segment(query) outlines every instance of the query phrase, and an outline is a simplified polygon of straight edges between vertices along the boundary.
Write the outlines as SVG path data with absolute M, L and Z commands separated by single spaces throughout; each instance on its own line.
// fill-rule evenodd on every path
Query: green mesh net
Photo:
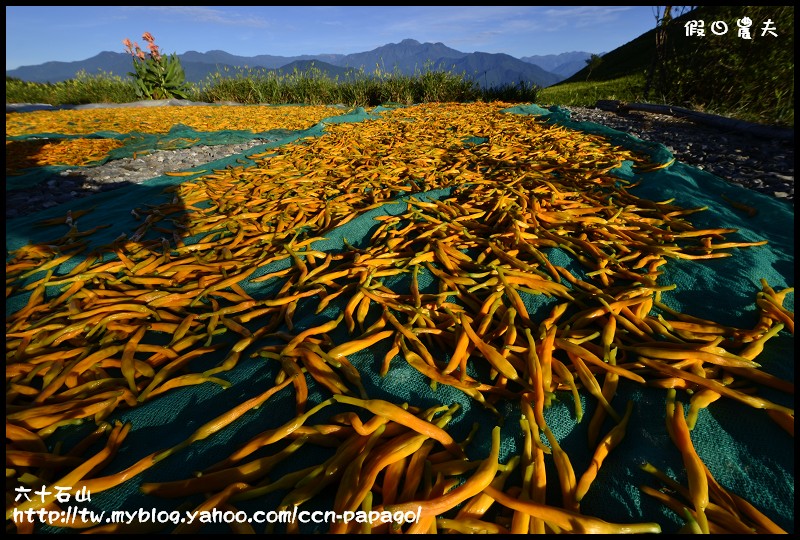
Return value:
M 621 180 L 641 182 L 629 191 L 642 199 L 665 201 L 672 199 L 683 208 L 708 208 L 689 217 L 694 227 L 736 229 L 735 240 L 745 242 L 769 241 L 763 245 L 734 250 L 732 257 L 707 260 L 671 260 L 660 269 L 659 284 L 676 286 L 663 292 L 662 301 L 675 311 L 737 327 L 750 328 L 759 320 L 754 301 L 764 279 L 776 290 L 794 286 L 794 208 L 781 201 L 730 184 L 710 174 L 678 162 L 651 172 L 637 173 L 627 161 L 611 173 Z M 133 428 L 115 459 L 101 473 L 105 475 L 121 471 L 152 452 L 179 444 L 206 422 L 272 387 L 282 364 L 271 357 L 245 354 L 263 347 L 287 343 L 279 334 L 293 335 L 341 316 L 350 298 L 346 293 L 319 311 L 319 297 L 301 297 L 294 312 L 291 329 L 285 324 L 249 346 L 233 368 L 215 375 L 230 383 L 229 387 L 208 383 L 173 390 L 134 408 L 115 411 L 109 419 L 130 422 Z M 730 399 L 721 399 L 701 410 L 691 437 L 698 454 L 723 487 L 745 498 L 786 531 L 794 530 L 794 459 L 792 439 L 760 410 Z M 686 474 L 681 455 L 670 439 L 665 426 L 666 391 L 622 379 L 612 403 L 619 413 L 630 400 L 634 404 L 625 439 L 609 455 L 580 505 L 582 513 L 617 523 L 656 522 L 664 532 L 676 532 L 684 519 L 638 489 L 644 484 L 658 489 L 659 483 L 640 466 L 649 462 L 686 486 Z M 248 156 L 263 155 L 287 145 L 322 136 L 333 123 L 368 123 L 390 109 L 381 108 L 329 118 L 312 128 L 195 169 L 196 175 L 181 177 L 164 176 L 7 222 L 6 257 L 23 246 L 48 243 L 53 231 L 36 225 L 45 220 L 57 220 L 69 212 L 93 209 L 80 218 L 81 231 L 110 224 L 87 237 L 86 253 L 110 245 L 123 233 L 130 235 L 143 224 L 130 210 L 167 204 L 177 196 L 171 186 L 192 182 L 212 170 L 250 167 L 257 163 Z M 445 429 L 458 442 L 474 433 L 464 452 L 470 460 L 482 460 L 489 454 L 493 426 L 501 425 L 500 463 L 506 463 L 524 450 L 519 407 L 513 399 L 497 399 L 493 412 L 453 386 L 435 385 L 399 355 L 392 359 L 388 375 L 380 375 L 380 366 L 393 341 L 387 339 L 349 356 L 368 397 L 425 408 L 458 403 L 460 408 Z M 296 403 L 291 385 L 231 425 L 169 457 L 117 487 L 92 496 L 83 506 L 100 511 L 155 509 L 168 511 L 193 509 L 204 499 L 200 494 L 172 499 L 142 494 L 142 484 L 186 479 L 227 457 L 242 444 L 266 430 L 281 426 L 296 416 Z M 384 202 L 331 229 L 303 249 L 333 254 L 367 248 L 382 218 L 406 214 L 416 201 L 469 200 L 471 186 L 468 182 L 439 189 L 414 191 Z M 598 402 L 584 391 L 579 392 L 584 418 L 578 423 L 572 393 L 559 390 L 544 413 L 547 423 L 579 475 L 589 467 L 594 449 L 587 442 L 587 429 Z M 550 123 L 605 137 L 613 144 L 648 155 L 654 164 L 668 164 L 673 156 L 663 147 L 596 124 L 572 122 L 567 109 L 529 105 L 506 108 L 504 114 L 538 117 Z M 276 132 L 253 134 L 239 132 L 199 133 L 178 125 L 169 134 L 159 137 L 136 134 L 109 159 L 163 146 L 200 139 L 206 144 L 276 136 Z M 794 336 L 783 332 L 769 341 L 758 360 L 764 372 L 794 383 Z M 263 264 L 238 284 L 254 299 L 275 298 L 285 283 L 279 273 L 295 264 L 290 257 Z M 337 449 L 307 443 L 268 475 L 272 481 L 327 460 Z M 193 373 L 213 368 L 227 359 L 239 336 L 227 331 L 213 339 L 218 348 L 191 362 Z M 279 489 L 251 499 L 236 500 L 235 508 L 250 513 L 277 509 L 289 489 Z M 521 298 L 535 326 L 547 316 L 560 299 L 523 292 Z M 60 429 L 50 438 L 70 447 L 94 429 L 93 422 Z M 550 248 L 542 250 L 551 261 L 585 277 L 586 272 L 567 250 Z M 559 506 L 562 497 L 552 455 L 546 458 L 547 502 Z M 354 411 L 369 419 L 364 411 L 338 403 L 321 410 L 306 424 L 325 423 L 337 413 Z M 301 505 L 306 510 L 328 510 L 334 506 L 334 490 L 326 490 Z M 437 294 L 439 281 L 429 270 L 421 269 L 417 277 L 420 294 Z M 793 409 L 793 395 L 759 385 L 758 395 Z M 331 392 L 308 377 L 308 409 L 330 397 Z M 408 273 L 385 278 L 383 284 L 399 294 L 408 294 L 412 284 Z M 7 298 L 7 318 L 25 308 L 31 290 Z M 56 267 L 55 276 L 67 274 L 84 260 L 80 254 Z M 342 325 L 328 334 L 333 343 L 344 343 L 354 338 Z M 751 217 L 725 203 L 724 196 L 759 210 Z M 328 524 L 300 524 L 301 532 L 326 532 Z M 486 367 L 476 363 L 468 368 L 471 375 L 487 378 Z M 475 133 L 465 145 L 485 143 L 488 134 Z M 378 319 L 379 309 L 370 309 L 363 325 L 368 326 Z M 224 524 L 205 526 L 204 532 L 231 530 Z M 445 361 L 451 351 L 432 349 L 438 360 Z M 166 233 L 150 230 L 141 240 L 155 239 Z M 513 472 L 507 485 L 520 484 L 520 471 Z M 182 238 L 186 245 L 202 241 L 201 235 Z M 677 399 L 688 406 L 689 395 L 678 389 Z M 793 312 L 793 294 L 787 295 L 785 307 Z M 102 260 L 115 261 L 114 251 L 105 251 Z M 68 529 L 42 527 L 44 532 L 64 532 Z M 254 455 L 277 453 L 278 445 Z M 614 425 L 607 419 L 602 434 Z M 48 299 L 60 293 L 47 289 Z M 257 279 L 275 273 L 275 279 Z

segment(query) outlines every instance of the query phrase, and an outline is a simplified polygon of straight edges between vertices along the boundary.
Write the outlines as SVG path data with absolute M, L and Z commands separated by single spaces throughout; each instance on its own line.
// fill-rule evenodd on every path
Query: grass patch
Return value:
M 557 105 L 572 106 L 594 106 L 598 100 L 638 101 L 642 100 L 645 79 L 643 74 L 623 77 L 611 80 L 576 82 L 552 86 L 542 89 L 539 93 L 539 104 L 545 106 Z
M 342 104 L 352 106 L 375 106 L 387 103 L 412 104 L 430 102 L 506 101 L 533 102 L 537 100 L 539 88 L 528 83 L 484 90 L 463 75 L 440 69 L 429 68 L 411 75 L 377 70 L 371 75 L 362 70 L 350 72 L 347 76 L 331 78 L 314 66 L 300 72 L 297 68 L 291 73 L 279 73 L 261 68 L 244 68 L 215 73 L 199 83 L 189 85 L 187 96 L 189 100 L 213 103 L 232 102 L 247 104 L 302 104 L 313 105 Z M 55 105 L 94 103 L 124 103 L 138 100 L 133 81 L 108 74 L 88 75 L 81 73 L 74 79 L 58 83 L 34 83 L 6 77 L 7 103 L 47 103 Z
M 6 77 L 6 103 L 46 103 L 54 105 L 100 103 L 124 103 L 138 100 L 133 79 L 125 78 L 102 72 L 94 75 L 89 75 L 84 70 L 77 74 L 76 78 L 56 83 L 37 83 L 24 81 L 11 77 Z

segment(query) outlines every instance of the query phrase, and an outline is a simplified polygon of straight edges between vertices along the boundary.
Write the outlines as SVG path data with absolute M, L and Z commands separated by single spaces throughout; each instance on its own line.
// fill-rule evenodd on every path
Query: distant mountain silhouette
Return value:
M 32 66 L 24 66 L 6 72 L 7 77 L 14 77 L 25 81 L 43 83 L 55 83 L 75 78 L 80 71 L 84 71 L 89 75 L 95 75 L 105 73 L 127 78 L 129 72 L 134 71 L 130 54 L 105 51 L 93 57 L 82 61 L 64 62 L 54 61 Z M 234 66 L 221 63 L 197 62 L 183 59 L 183 55 L 178 55 L 181 59 L 181 63 L 188 81 L 193 82 L 198 82 L 217 70 L 221 71 L 226 67 L 231 70 Z
M 454 72 L 464 72 L 467 77 L 471 77 L 481 86 L 485 88 L 502 86 L 508 84 L 518 84 L 523 81 L 529 83 L 534 83 L 542 88 L 559 82 L 562 78 L 535 65 L 523 61 L 506 54 L 495 54 L 476 52 L 465 56 L 452 62 Z
M 354 68 L 342 67 L 338 66 L 316 59 L 310 60 L 297 60 L 278 68 L 271 70 L 275 72 L 279 75 L 290 75 L 296 71 L 302 73 L 307 72 L 312 69 L 318 70 L 319 73 L 329 78 L 334 79 L 338 77 L 340 80 L 344 80 L 356 71 Z
M 441 43 L 421 43 L 412 39 L 406 39 L 397 44 L 391 43 L 377 48 L 371 51 L 351 54 L 327 61 L 335 65 L 358 68 L 363 67 L 367 73 L 373 73 L 378 66 L 382 71 L 393 72 L 396 66 L 402 74 L 413 74 L 416 70 L 423 71 L 427 64 L 433 64 L 433 67 L 438 67 L 441 62 L 448 64 L 450 60 L 459 59 L 469 55 L 471 53 L 464 53 L 450 48 Z
M 558 75 L 563 79 L 568 77 L 586 67 L 586 61 L 590 58 L 592 53 L 581 51 L 575 51 L 558 54 L 525 56 L 519 59 L 536 65 L 545 70 Z M 601 56 L 605 53 L 600 53 Z
M 398 43 L 387 44 L 370 51 L 350 54 L 326 54 L 285 57 L 264 54 L 251 57 L 237 56 L 218 49 L 206 52 L 188 51 L 179 55 L 188 82 L 198 83 L 217 72 L 235 74 L 241 68 L 262 68 L 287 73 L 306 70 L 312 65 L 328 76 L 342 78 L 351 70 L 363 69 L 367 75 L 373 75 L 378 68 L 382 72 L 412 75 L 431 69 L 451 71 L 471 77 L 482 87 L 499 86 L 524 82 L 544 87 L 557 83 L 584 66 L 589 53 L 565 53 L 561 55 L 533 56 L 518 59 L 506 54 L 464 53 L 448 47 L 442 43 L 421 43 L 412 39 L 406 39 Z M 92 75 L 102 72 L 124 77 L 132 70 L 131 56 L 126 53 L 105 51 L 86 60 L 70 62 L 53 62 L 7 70 L 5 75 L 32 82 L 58 82 L 74 78 L 80 70 Z M 582 63 L 575 70 L 567 63 L 578 60 Z M 561 57 L 561 62 L 553 62 Z

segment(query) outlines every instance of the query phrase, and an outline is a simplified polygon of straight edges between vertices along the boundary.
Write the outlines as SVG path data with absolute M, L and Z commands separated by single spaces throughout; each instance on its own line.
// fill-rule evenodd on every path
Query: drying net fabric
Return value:
M 461 330 L 457 313 L 448 325 L 445 308 L 466 314 L 485 342 L 523 373 L 528 328 L 542 358 L 543 323 L 561 303 L 568 303 L 558 330 L 604 359 L 600 333 L 610 314 L 577 324 L 576 313 L 603 306 L 590 290 L 617 292 L 647 286 L 646 268 L 662 254 L 644 239 L 664 233 L 669 254 L 654 268 L 652 289 L 661 289 L 644 315 L 675 321 L 678 313 L 737 329 L 752 329 L 762 321 L 756 299 L 766 283 L 776 292 L 794 286 L 794 208 L 679 162 L 663 147 L 599 125 L 571 121 L 567 108 L 489 104 L 432 104 L 333 114 L 305 130 L 259 132 L 194 130 L 180 125 L 162 135 L 92 133 L 96 136 L 136 138 L 108 154 L 109 160 L 176 141 L 227 142 L 270 136 L 276 139 L 241 154 L 185 171 L 185 176 L 164 176 L 6 222 L 7 275 L 16 277 L 7 302 L 7 380 L 38 389 L 52 383 L 52 377 L 9 375 L 15 367 L 57 350 L 65 354 L 64 365 L 111 347 L 108 359 L 121 359 L 136 330 L 145 324 L 134 358 L 142 362 L 175 345 L 171 332 L 190 317 L 187 334 L 203 337 L 157 361 L 153 372 L 194 349 L 202 350 L 169 373 L 169 378 L 205 373 L 209 378 L 150 397 L 154 373 L 137 372 L 135 407 L 122 402 L 103 421 L 129 422 L 132 428 L 114 457 L 95 477 L 115 474 L 155 452 L 177 446 L 210 421 L 266 391 L 288 375 L 280 351 L 305 330 L 340 322 L 299 342 L 326 352 L 357 339 L 392 330 L 385 337 L 344 357 L 354 370 L 328 363 L 351 397 L 407 404 L 417 414 L 432 407 L 460 405 L 443 429 L 463 446 L 468 460 L 481 462 L 490 454 L 493 427 L 501 425 L 500 464 L 506 464 L 525 451 L 520 395 L 533 382 L 504 381 L 479 347 L 469 346 L 466 377 L 498 389 L 478 395 L 424 375 L 426 350 L 440 373 L 453 356 Z M 749 501 L 782 528 L 794 531 L 794 440 L 761 409 L 725 395 L 699 411 L 690 441 L 719 484 Z M 665 533 L 678 531 L 685 519 L 639 489 L 643 484 L 659 489 L 659 481 L 640 467 L 648 462 L 687 486 L 686 468 L 666 428 L 667 390 L 621 377 L 611 405 L 621 417 L 629 401 L 634 404 L 624 439 L 610 453 L 580 504 L 581 513 L 615 523 L 657 522 Z M 192 510 L 204 501 L 202 493 L 171 498 L 144 493 L 141 486 L 188 479 L 226 458 L 251 439 L 298 417 L 297 386 L 290 384 L 256 408 L 81 505 L 96 510 Z M 588 444 L 589 423 L 598 407 L 563 348 L 553 352 L 577 380 L 580 408 L 565 382 L 549 391 L 543 418 L 579 478 L 590 465 L 596 444 Z M 787 327 L 767 341 L 757 359 L 761 371 L 794 385 L 794 340 Z M 311 439 L 252 484 L 267 485 L 295 471 L 325 463 L 338 449 Z M 116 326 L 77 328 L 73 337 L 51 337 L 75 321 L 98 321 L 89 298 L 111 298 L 110 290 L 137 306 Z M 636 366 L 636 342 L 667 340 L 618 321 L 618 363 L 648 379 L 668 377 Z M 231 500 L 232 507 L 249 513 L 279 509 L 291 486 Z M 68 450 L 96 429 L 93 413 L 80 425 L 63 425 L 45 439 L 50 450 L 58 440 Z M 340 413 L 356 412 L 365 423 L 373 414 L 353 404 L 334 402 L 304 421 L 305 426 L 335 424 Z M 129 388 L 118 363 L 97 361 L 74 385 L 105 377 L 117 380 L 99 388 Z M 786 409 L 793 409 L 793 394 L 760 383 L 733 385 Z M 562 506 L 559 475 L 551 454 L 545 454 L 547 504 Z M 334 395 L 306 369 L 307 411 Z M 305 510 L 329 510 L 335 506 L 338 481 L 300 505 Z M 22 411 L 33 407 L 35 396 L 13 393 L 6 420 L 24 424 Z M 688 230 L 714 230 L 697 237 L 659 228 L 656 217 L 671 212 Z M 239 463 L 280 452 L 296 436 L 267 445 Z M 480 329 L 492 292 L 502 291 L 488 327 Z M 652 255 L 639 268 L 614 273 L 626 255 L 633 261 Z M 638 213 L 651 228 L 625 228 L 624 216 Z M 728 258 L 682 258 L 675 254 L 724 253 Z M 331 524 L 305 523 L 300 531 L 326 532 Z M 601 387 L 608 371 L 586 362 Z M 519 467 L 509 475 L 505 488 L 522 485 Z M 692 394 L 679 388 L 675 397 L 688 410 Z M 709 345 L 686 330 L 678 341 Z M 787 293 L 782 308 L 793 313 L 794 293 Z M 616 425 L 609 417 L 598 432 L 602 438 Z M 496 504 L 484 519 L 504 521 Z M 102 438 L 83 455 L 92 456 L 106 444 Z M 501 280 L 515 278 L 517 298 Z M 203 527 L 203 532 L 231 530 L 220 524 Z M 726 241 L 747 246 L 708 249 Z M 518 334 L 509 342 L 511 312 Z M 710 379 L 721 369 L 704 363 Z M 66 528 L 43 526 L 45 532 L 66 532 Z M 389 349 L 400 341 L 410 352 Z M 381 373 L 388 352 L 389 372 Z

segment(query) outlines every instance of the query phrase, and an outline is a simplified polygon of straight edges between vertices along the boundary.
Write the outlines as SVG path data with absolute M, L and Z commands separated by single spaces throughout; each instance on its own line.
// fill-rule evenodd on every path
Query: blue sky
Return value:
M 150 32 L 164 53 L 218 50 L 241 56 L 269 55 L 291 56 L 333 53 L 347 54 L 367 51 L 408 38 L 424 42 L 439 42 L 463 52 L 505 53 L 517 57 L 579 51 L 602 54 L 622 45 L 655 26 L 657 6 L 369 6 L 363 7 L 343 6 L 133 6 L 6 6 L 6 70 L 51 61 L 75 61 L 87 59 L 103 51 L 125 52 L 121 41 L 125 38 L 140 42 L 143 32 Z

